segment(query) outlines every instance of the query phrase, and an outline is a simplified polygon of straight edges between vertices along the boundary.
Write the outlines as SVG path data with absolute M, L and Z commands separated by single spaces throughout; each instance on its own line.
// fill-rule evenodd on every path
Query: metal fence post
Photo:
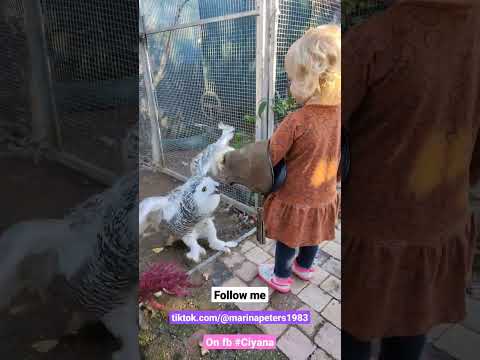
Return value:
M 24 14 L 24 21 L 30 60 L 30 94 L 32 121 L 32 137 L 35 142 L 46 142 L 51 145 L 57 140 L 57 146 L 61 146 L 55 106 L 52 80 L 50 71 L 48 49 L 44 30 L 42 8 L 39 0 L 23 0 Z M 55 133 L 57 137 L 55 140 Z
M 256 79 L 257 83 L 256 106 L 257 120 L 256 125 L 256 140 L 267 140 L 273 132 L 274 116 L 272 107 L 274 99 L 275 90 L 276 64 L 276 39 L 278 0 L 257 0 L 257 10 L 260 14 L 257 18 L 256 64 Z M 257 228 L 261 228 L 261 215 L 263 204 L 263 198 L 256 193 L 255 200 L 255 204 L 259 218 L 259 222 Z M 266 110 L 259 114 L 261 104 L 265 102 L 267 105 Z
M 147 39 L 147 36 L 144 30 L 144 26 L 143 15 L 140 19 L 142 23 L 142 31 L 140 34 L 140 62 L 144 68 L 144 81 L 147 97 L 147 101 L 149 109 L 149 114 L 151 126 L 152 156 L 153 165 L 163 168 L 165 167 L 165 161 L 161 137 L 161 132 L 159 124 L 159 117 L 158 108 L 155 95 L 155 90 L 153 84 L 153 79 L 149 59 Z
M 268 23 L 267 4 L 268 0 L 257 0 L 256 6 L 259 13 L 256 20 L 256 115 L 256 140 L 263 140 L 267 138 L 267 112 L 265 111 L 259 117 L 259 109 L 263 101 L 269 101 L 268 92 L 268 75 L 267 52 L 267 38 L 268 34 L 267 21 Z
M 279 0 L 268 0 L 267 13 L 268 25 L 267 29 L 268 33 L 268 37 L 266 55 L 266 62 L 268 77 L 268 92 L 269 104 L 272 105 L 268 107 L 267 120 L 267 131 L 266 135 L 268 139 L 271 137 L 274 131 L 275 117 L 273 110 L 273 105 L 275 101 L 276 88 L 277 54 L 277 46 L 278 24 L 280 8 L 279 7 Z
M 279 5 L 279 0 L 257 0 L 257 9 L 260 15 L 257 18 L 257 49 L 256 53 L 257 79 L 257 115 L 261 103 L 266 100 L 269 105 L 266 110 L 257 119 L 257 129 L 256 136 L 257 140 L 266 140 L 273 134 L 274 128 L 274 117 L 273 106 L 275 98 L 277 51 L 277 36 Z

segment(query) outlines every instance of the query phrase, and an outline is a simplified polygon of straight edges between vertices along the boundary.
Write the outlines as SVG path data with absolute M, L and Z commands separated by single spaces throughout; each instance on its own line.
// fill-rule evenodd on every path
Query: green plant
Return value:
M 281 120 L 292 111 L 296 110 L 298 106 L 292 96 L 288 96 L 285 98 L 281 98 L 277 97 L 273 103 L 271 107 L 273 112 L 277 118 Z M 259 105 L 258 112 L 257 116 L 249 115 L 245 115 L 244 118 L 245 121 L 250 124 L 256 124 L 257 118 L 261 118 L 264 112 L 268 109 L 268 105 L 269 105 L 267 100 L 263 100 Z
M 252 115 L 246 115 L 245 114 L 244 119 L 247 123 L 252 124 L 252 125 L 256 123 L 256 117 Z
M 289 95 L 288 97 L 283 99 L 281 98 L 277 98 L 273 106 L 272 110 L 279 120 L 281 120 L 286 117 L 289 113 L 297 109 L 299 107 L 298 106 L 293 97 Z
M 236 132 L 232 140 L 231 145 L 234 149 L 240 149 L 244 145 L 246 144 L 254 141 L 254 138 L 250 135 L 243 132 Z
M 271 108 L 277 119 L 281 120 L 292 111 L 296 110 L 298 107 L 293 97 L 289 96 L 285 98 L 276 98 Z M 243 132 L 236 132 L 232 141 L 231 146 L 236 149 L 240 149 L 243 145 L 254 141 L 254 138 L 250 135 Z M 257 119 L 261 118 L 265 111 L 267 111 L 269 103 L 266 99 L 260 103 L 258 108 L 258 112 L 256 116 L 252 115 L 245 115 L 244 118 L 245 122 L 252 125 L 256 125 Z

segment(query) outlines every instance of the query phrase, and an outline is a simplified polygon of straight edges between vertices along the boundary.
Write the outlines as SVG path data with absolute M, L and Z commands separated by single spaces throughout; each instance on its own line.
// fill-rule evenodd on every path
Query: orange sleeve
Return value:
M 276 166 L 287 154 L 291 148 L 295 140 L 300 136 L 301 128 L 302 128 L 300 119 L 298 119 L 298 115 L 294 112 L 285 117 L 273 134 L 269 142 L 269 148 L 272 166 Z

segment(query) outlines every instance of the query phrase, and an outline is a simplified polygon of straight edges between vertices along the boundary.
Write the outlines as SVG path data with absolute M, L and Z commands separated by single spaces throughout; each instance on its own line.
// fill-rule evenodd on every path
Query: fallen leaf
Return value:
M 203 278 L 207 281 L 209 280 L 209 273 L 202 273 Z
M 159 303 L 152 299 L 148 302 L 149 307 L 153 310 L 162 310 L 166 307 L 164 305 Z
M 59 342 L 58 340 L 42 340 L 44 341 L 39 341 L 32 344 L 32 347 L 38 352 L 44 353 L 48 352 L 57 346 Z
M 162 247 L 158 248 L 153 248 L 152 250 L 155 254 L 159 254 L 162 250 L 163 251 L 164 248 Z

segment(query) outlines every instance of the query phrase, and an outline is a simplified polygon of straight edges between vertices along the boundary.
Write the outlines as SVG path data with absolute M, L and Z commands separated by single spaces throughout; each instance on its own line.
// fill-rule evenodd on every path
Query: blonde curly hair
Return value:
M 302 104 L 308 101 L 316 101 L 331 104 L 336 104 L 340 103 L 341 93 L 341 30 L 339 26 L 335 25 L 323 25 L 309 30 L 291 46 L 287 53 L 285 60 L 285 68 L 291 82 L 290 87 L 291 93 L 297 101 Z

